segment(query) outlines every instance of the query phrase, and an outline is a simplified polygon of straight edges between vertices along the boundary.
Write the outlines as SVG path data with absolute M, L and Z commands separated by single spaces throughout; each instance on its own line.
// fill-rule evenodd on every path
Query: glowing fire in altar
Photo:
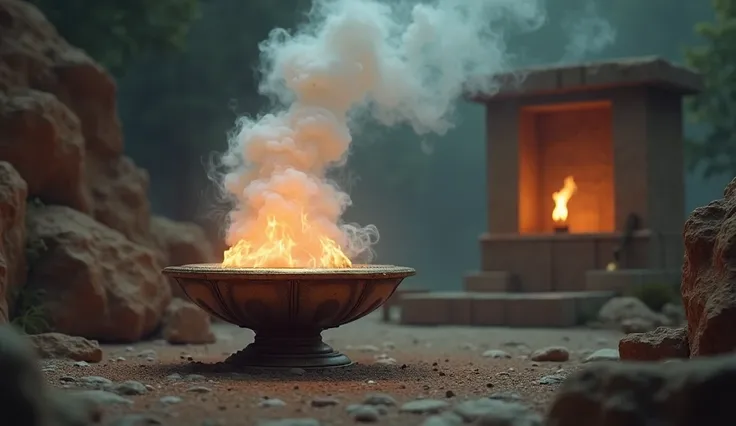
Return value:
M 568 210 L 567 206 L 568 202 L 577 190 L 577 186 L 572 176 L 568 176 L 564 180 L 563 188 L 558 191 L 553 193 L 552 197 L 555 203 L 555 206 L 552 212 L 552 218 L 556 224 L 554 225 L 562 226 L 566 225 L 568 216 Z

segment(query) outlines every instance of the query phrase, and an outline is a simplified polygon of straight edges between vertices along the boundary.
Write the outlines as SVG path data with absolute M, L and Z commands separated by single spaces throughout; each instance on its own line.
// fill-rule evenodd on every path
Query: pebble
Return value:
M 564 362 L 569 360 L 570 356 L 570 352 L 566 347 L 558 346 L 551 346 L 535 351 L 531 356 L 531 361 L 544 362 Z
M 377 408 L 373 406 L 369 405 L 358 405 L 351 410 L 350 414 L 356 422 L 367 423 L 373 423 L 378 422 L 381 414 Z
M 331 406 L 335 406 L 339 404 L 339 402 L 336 398 L 330 397 L 318 397 L 320 398 L 316 398 L 311 401 L 311 406 L 314 407 L 319 408 Z
M 482 356 L 487 358 L 500 359 L 510 359 L 511 355 L 508 353 L 502 350 L 498 350 L 492 349 L 493 350 L 488 350 L 484 352 L 483 352 Z
M 498 392 L 490 395 L 489 398 L 492 399 L 502 400 L 512 402 L 517 402 L 522 400 L 522 398 L 519 394 L 511 392 Z
M 394 406 L 398 403 L 391 395 L 383 393 L 373 393 L 368 395 L 364 398 L 363 403 L 365 405 L 369 405 L 376 406 L 380 405 L 385 406 Z
M 84 376 L 75 381 L 88 385 L 97 386 L 101 386 L 110 385 L 114 382 L 106 378 L 99 376 Z
M 73 363 L 73 365 L 76 367 L 89 367 L 90 364 L 88 362 L 84 361 L 78 361 Z
M 441 412 L 449 407 L 449 403 L 443 400 L 425 399 L 419 399 L 417 400 L 411 401 L 404 404 L 400 407 L 400 411 L 403 412 L 417 414 L 435 414 Z
M 275 398 L 266 398 L 268 399 L 263 399 L 259 402 L 258 406 L 263 408 L 282 407 L 286 405 L 286 403 L 282 400 Z
M 128 380 L 121 383 L 116 384 L 111 387 L 111 390 L 117 394 L 130 396 L 133 395 L 143 395 L 148 391 L 145 385 L 137 381 L 132 380 Z
M 210 388 L 202 386 L 194 386 L 187 389 L 186 392 L 197 393 L 201 394 L 206 393 L 210 393 L 212 390 Z
M 554 385 L 562 383 L 566 378 L 564 375 L 555 373 L 555 374 L 544 376 L 539 380 L 539 384 L 544 385 Z
M 439 415 L 435 415 L 428 417 L 422 424 L 421 422 L 421 426 L 459 426 L 463 424 L 463 419 L 456 414 L 451 412 L 446 412 Z M 495 426 L 497 425 L 491 424 L 489 426 Z M 499 425 L 502 426 L 510 426 L 508 425 Z
M 605 348 L 597 350 L 588 356 L 584 359 L 583 363 L 602 361 L 616 361 L 620 360 L 619 352 L 617 349 Z
M 172 405 L 177 404 L 182 402 L 182 398 L 181 398 L 177 396 L 165 396 L 161 398 L 160 397 L 159 402 L 165 405 Z
M 190 381 L 203 381 L 207 379 L 203 376 L 198 374 L 189 374 L 185 376 L 184 375 L 183 380 Z
M 541 426 L 542 420 L 540 416 L 528 407 L 518 403 L 486 398 L 481 399 L 465 401 L 456 406 L 453 411 L 466 423 L 470 423 L 477 422 L 481 424 L 497 424 L 516 425 Z

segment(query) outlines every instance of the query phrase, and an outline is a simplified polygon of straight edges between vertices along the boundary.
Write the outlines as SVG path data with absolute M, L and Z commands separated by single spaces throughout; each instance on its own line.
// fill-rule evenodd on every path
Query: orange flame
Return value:
M 344 268 L 351 267 L 352 263 L 342 250 L 336 241 L 325 236 L 311 224 L 307 214 L 302 212 L 293 225 L 287 220 L 280 219 L 273 215 L 267 216 L 261 241 L 253 241 L 241 240 L 225 251 L 222 267 L 279 268 Z
M 552 219 L 557 223 L 566 223 L 568 216 L 568 211 L 567 204 L 570 199 L 577 190 L 577 186 L 572 176 L 568 176 L 564 180 L 563 188 L 559 191 L 553 193 L 552 197 L 555 203 L 555 206 L 552 213 Z

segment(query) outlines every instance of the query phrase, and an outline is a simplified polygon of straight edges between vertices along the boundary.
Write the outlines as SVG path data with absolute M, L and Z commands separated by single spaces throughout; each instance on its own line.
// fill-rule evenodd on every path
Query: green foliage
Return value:
M 145 52 L 157 52 L 183 47 L 189 27 L 199 16 L 200 0 L 26 0 L 39 7 L 62 35 L 72 44 L 83 49 L 91 56 L 117 75 L 121 75 L 133 59 Z
M 26 334 L 37 334 L 47 332 L 51 330 L 51 326 L 47 319 L 47 314 L 43 306 L 45 291 L 38 289 L 23 288 L 14 296 L 15 302 L 12 312 L 11 323 Z
M 687 146 L 691 168 L 703 164 L 705 177 L 726 173 L 732 175 L 736 174 L 736 93 L 736 0 L 713 0 L 712 4 L 715 11 L 715 19 L 711 22 L 704 22 L 696 25 L 696 31 L 706 44 L 687 50 L 687 58 L 689 65 L 703 75 L 705 88 L 703 93 L 693 98 L 689 104 L 689 108 L 696 123 L 707 126 L 706 134 L 702 140 L 688 142 Z
M 627 294 L 627 296 L 638 298 L 651 309 L 656 312 L 660 312 L 664 306 L 669 303 L 678 304 L 680 299 L 679 288 L 676 284 L 656 282 L 641 285 L 636 287 Z

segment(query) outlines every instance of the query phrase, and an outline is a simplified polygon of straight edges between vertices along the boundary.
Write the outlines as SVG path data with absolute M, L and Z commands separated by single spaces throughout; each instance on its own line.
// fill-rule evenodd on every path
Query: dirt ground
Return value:
M 257 425 L 260 420 L 290 418 L 314 418 L 326 425 L 356 424 L 347 408 L 351 404 L 361 404 L 370 393 L 385 393 L 395 398 L 397 405 L 387 409 L 376 422 L 382 425 L 420 425 L 427 415 L 401 413 L 399 407 L 404 403 L 421 398 L 444 400 L 451 404 L 467 399 L 494 396 L 516 398 L 543 413 L 551 401 L 559 384 L 540 384 L 540 378 L 556 374 L 567 374 L 579 368 L 586 355 L 600 348 L 616 348 L 621 334 L 615 331 L 583 329 L 520 329 L 465 327 L 407 327 L 382 323 L 376 314 L 323 334 L 326 341 L 349 356 L 356 364 L 348 367 L 326 371 L 300 371 L 232 373 L 215 372 L 213 365 L 252 341 L 252 332 L 225 324 L 214 324 L 217 344 L 202 346 L 172 346 L 160 341 L 145 342 L 130 346 L 104 346 L 105 357 L 101 363 L 88 365 L 63 361 L 44 361 L 44 373 L 54 387 L 73 389 L 91 389 L 106 379 L 116 383 L 132 380 L 142 383 L 148 390 L 142 395 L 123 396 L 134 403 L 112 405 L 106 410 L 110 419 L 119 418 L 131 413 L 143 413 L 158 420 L 140 424 L 191 425 Z M 535 362 L 529 359 L 531 351 L 550 346 L 563 346 L 571 352 L 568 362 Z M 489 357 L 488 350 L 502 350 L 512 356 L 508 360 Z M 274 402 L 263 403 L 263 399 L 282 400 Z

